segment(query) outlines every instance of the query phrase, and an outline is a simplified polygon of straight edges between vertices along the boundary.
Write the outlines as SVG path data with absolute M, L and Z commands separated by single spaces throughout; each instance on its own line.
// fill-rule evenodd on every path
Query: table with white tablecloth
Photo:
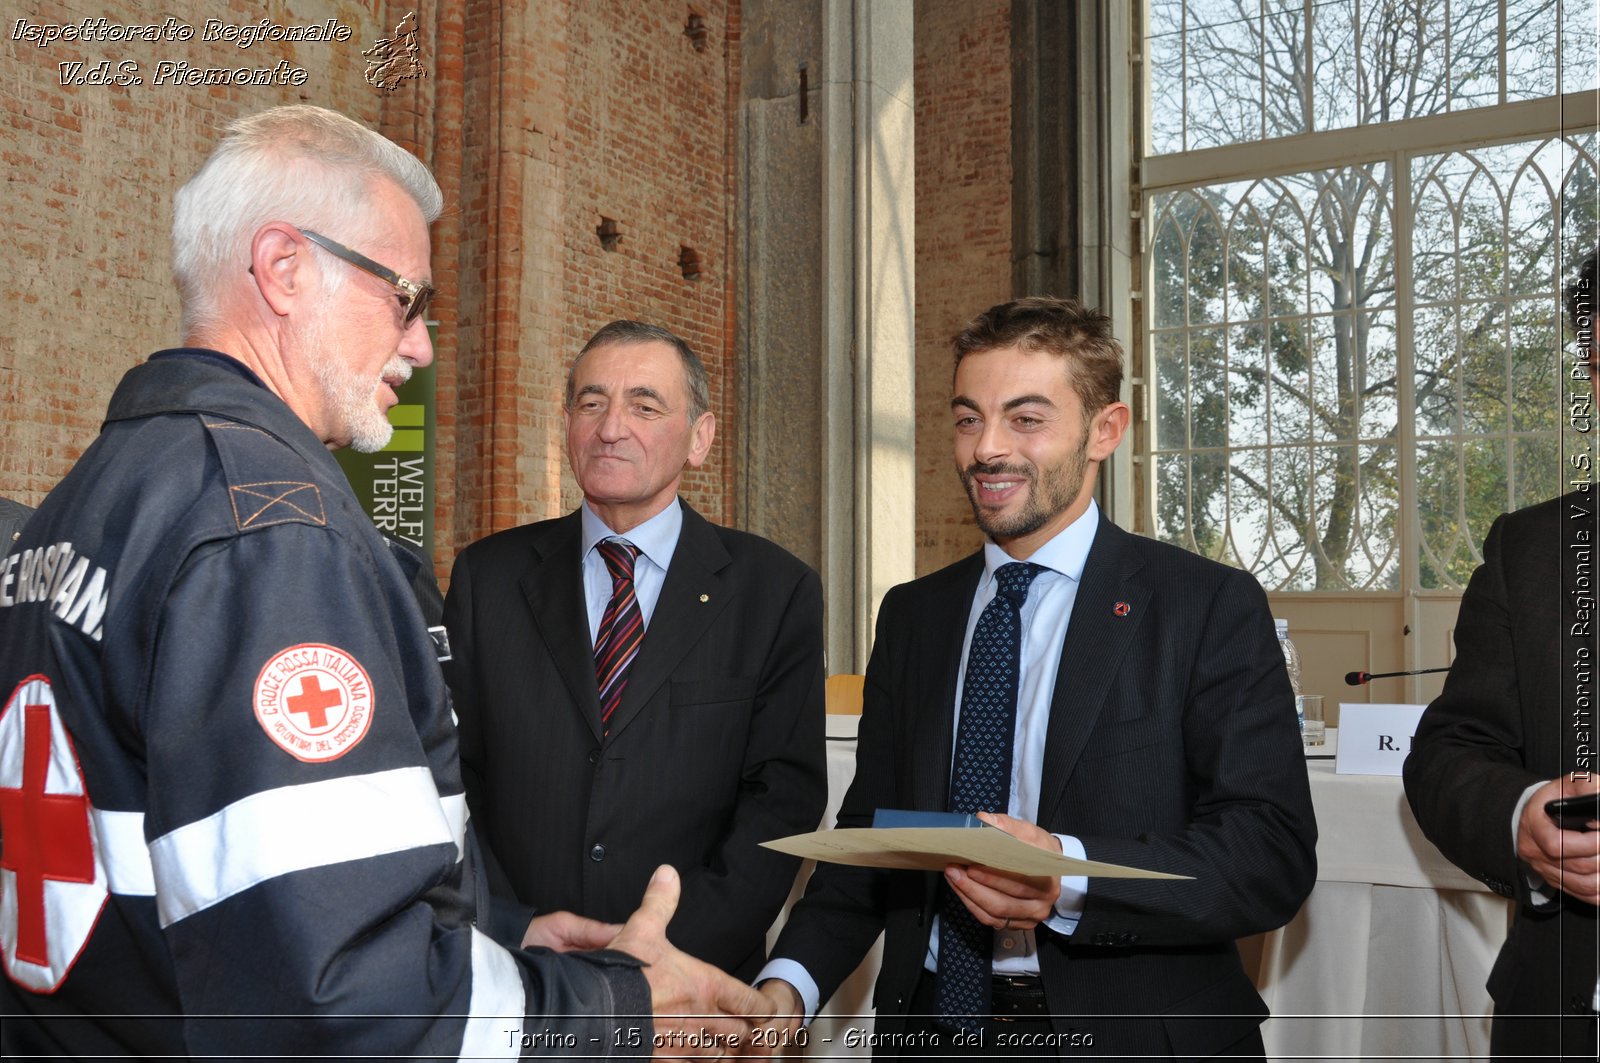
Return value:
M 1491 1006 L 1483 984 L 1508 926 L 1511 905 L 1453 866 L 1423 837 L 1409 810 L 1398 777 L 1336 775 L 1332 759 L 1307 762 L 1319 829 L 1317 886 L 1294 920 L 1280 930 L 1240 942 L 1245 961 L 1274 1016 L 1263 1029 L 1270 1058 L 1486 1057 Z M 869 1049 L 849 1043 L 872 1028 L 871 990 L 879 959 L 877 946 L 859 969 L 836 993 L 811 1027 L 808 1057 L 869 1056 Z M 830 718 L 828 761 L 830 801 L 824 823 L 830 825 L 855 768 L 851 721 Z
M 1408 808 L 1398 776 L 1336 775 L 1332 759 L 1307 763 L 1319 829 L 1317 886 L 1297 916 L 1283 930 L 1241 943 L 1260 990 L 1274 1016 L 1263 1030 L 1270 1057 L 1283 1058 L 1318 1055 L 1352 1059 L 1382 1056 L 1487 1057 L 1491 1004 L 1484 983 L 1508 928 L 1512 905 L 1448 862 L 1424 836 Z
M 873 1029 L 872 989 L 881 960 L 881 935 L 861 964 L 825 1004 L 807 1031 L 806 1057 L 822 1059 L 851 1056 L 868 1057 L 872 1051 L 862 1041 Z M 827 748 L 828 803 L 822 822 L 825 827 L 833 826 L 844 794 L 854 774 L 856 744 L 854 735 L 859 717 L 829 715 Z M 798 895 L 811 867 L 809 860 L 793 895 Z M 775 942 L 782 920 L 769 934 L 769 945 Z

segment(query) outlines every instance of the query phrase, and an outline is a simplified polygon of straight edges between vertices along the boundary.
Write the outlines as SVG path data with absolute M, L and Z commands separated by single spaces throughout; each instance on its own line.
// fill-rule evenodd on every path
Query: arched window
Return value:
M 1249 570 L 1271 591 L 1458 592 L 1477 563 L 1484 535 L 1495 515 L 1568 490 L 1569 452 L 1596 436 L 1572 416 L 1573 397 L 1586 398 L 1559 313 L 1561 286 L 1597 240 L 1596 1 L 1588 0 L 1148 0 L 1142 39 L 1146 149 L 1140 168 L 1143 225 L 1142 364 L 1148 431 L 1140 443 L 1140 485 L 1146 531 Z

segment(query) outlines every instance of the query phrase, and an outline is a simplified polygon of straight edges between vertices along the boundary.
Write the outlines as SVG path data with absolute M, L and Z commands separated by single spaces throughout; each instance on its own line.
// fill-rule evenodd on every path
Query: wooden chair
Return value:
M 863 699 L 864 675 L 842 673 L 829 676 L 826 680 L 825 691 L 826 712 L 831 715 L 858 715 L 862 712 Z

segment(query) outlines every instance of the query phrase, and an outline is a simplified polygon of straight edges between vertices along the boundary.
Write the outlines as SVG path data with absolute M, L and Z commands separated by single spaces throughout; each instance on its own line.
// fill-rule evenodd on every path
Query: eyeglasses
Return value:
M 397 289 L 396 296 L 404 313 L 404 326 L 408 327 L 424 314 L 438 291 L 430 284 L 421 283 L 405 279 L 394 271 L 351 249 L 315 232 L 301 229 L 301 234 L 331 254 L 360 269 L 384 281 Z

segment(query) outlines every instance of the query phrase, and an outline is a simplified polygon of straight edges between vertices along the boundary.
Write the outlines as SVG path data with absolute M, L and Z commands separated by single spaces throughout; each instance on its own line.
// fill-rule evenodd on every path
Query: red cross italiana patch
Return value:
M 253 704 L 256 718 L 270 739 L 297 759 L 309 763 L 328 762 L 344 755 L 364 738 L 371 724 L 375 696 L 366 670 L 350 655 L 335 646 L 309 643 L 291 646 L 265 662 L 254 687 Z
M 51 684 L 45 676 L 34 674 L 19 684 L 0 712 L 0 948 L 8 977 L 34 992 L 49 993 L 58 989 L 85 947 L 109 894 L 82 771 L 70 738 L 60 718 Z

